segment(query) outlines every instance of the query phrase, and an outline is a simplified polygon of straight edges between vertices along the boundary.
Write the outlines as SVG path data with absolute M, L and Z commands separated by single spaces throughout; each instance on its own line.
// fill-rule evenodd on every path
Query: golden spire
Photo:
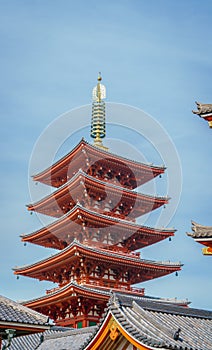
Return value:
M 101 73 L 102 72 L 99 72 L 97 80 L 100 81 L 102 80 Z
M 105 125 L 105 102 L 102 100 L 106 98 L 106 89 L 104 85 L 100 83 L 102 79 L 101 74 L 100 72 L 98 75 L 97 81 L 98 81 L 97 85 L 93 88 L 92 97 L 93 100 L 92 105 L 92 115 L 91 128 L 91 132 L 90 134 L 93 139 L 94 137 L 94 145 L 101 148 L 106 149 L 108 149 L 107 148 L 103 146 L 102 141 L 106 134 Z

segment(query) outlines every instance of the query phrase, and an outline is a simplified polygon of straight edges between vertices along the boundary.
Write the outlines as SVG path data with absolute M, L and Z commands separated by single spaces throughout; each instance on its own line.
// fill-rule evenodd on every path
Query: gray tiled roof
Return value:
M 33 350 L 37 349 L 40 345 L 44 336 L 44 338 L 48 335 L 53 334 L 59 334 L 67 331 L 68 329 L 69 328 L 53 326 L 50 330 L 47 330 L 43 333 L 37 333 L 24 336 L 17 337 L 13 339 L 11 344 L 8 350 Z M 4 341 L 3 340 L 2 345 L 4 345 L 6 341 Z
M 149 298 L 130 296 L 125 295 L 121 293 L 113 293 L 108 305 L 106 314 L 111 313 L 117 322 L 135 339 L 141 344 L 154 348 L 172 349 L 179 350 L 212 350 L 212 317 L 212 311 L 202 310 L 184 307 L 169 303 L 160 301 L 155 298 Z M 49 331 L 45 331 L 43 341 L 41 344 L 41 333 L 18 338 L 13 340 L 13 343 L 9 350 L 66 350 L 82 350 L 86 348 L 99 330 L 104 320 L 104 318 L 99 326 L 78 329 L 58 329 L 54 327 Z M 178 340 L 174 339 L 174 334 L 180 329 Z
M 127 307 L 132 307 L 132 306 L 135 301 L 138 305 L 146 310 L 149 310 L 159 312 L 166 312 L 172 314 L 183 315 L 191 317 L 208 318 L 212 320 L 212 311 L 211 311 L 180 306 L 175 303 L 169 303 L 164 299 L 157 299 L 142 297 L 137 298 L 124 295 L 121 293 L 114 293 L 112 299 L 111 297 L 110 304 L 111 304 L 115 301 L 113 300 L 118 300 L 119 305 L 122 307 L 122 306 Z M 116 297 L 116 299 L 114 299 L 114 294 Z
M 41 350 L 69 350 L 67 349 L 75 350 L 79 350 L 84 342 L 93 334 L 96 328 L 97 327 L 86 327 L 88 328 L 70 330 L 64 333 L 59 334 L 47 335 L 44 338 L 44 342 L 36 349 Z
M 115 319 L 125 330 L 129 334 L 141 344 L 155 348 L 183 350 L 212 350 L 212 332 L 210 331 L 212 328 L 212 311 L 201 310 L 182 307 L 165 303 L 159 303 L 155 301 L 150 301 L 143 299 L 126 298 L 124 295 L 114 294 L 110 300 L 107 312 L 111 312 Z M 91 340 L 89 340 L 82 345 L 81 350 L 85 349 Z M 176 333 L 179 329 L 179 338 L 175 339 Z M 93 338 L 95 334 L 91 337 Z
M 195 114 L 201 115 L 208 114 L 212 113 L 212 104 L 203 104 L 199 102 L 195 102 L 197 106 L 197 109 L 199 110 L 195 111 L 191 111 Z
M 1 296 L 0 297 L 0 323 L 3 322 L 12 322 L 24 324 L 28 324 L 41 326 L 49 324 L 48 323 L 48 317 L 43 315 L 24 306 L 5 297 Z
M 192 222 L 192 233 L 187 233 L 187 235 L 192 237 L 193 238 L 212 238 L 212 226 L 204 226 L 197 223 L 193 221 Z

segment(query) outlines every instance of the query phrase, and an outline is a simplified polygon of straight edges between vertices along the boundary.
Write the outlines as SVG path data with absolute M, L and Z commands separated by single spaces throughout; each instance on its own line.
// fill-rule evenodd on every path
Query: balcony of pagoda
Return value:
M 109 293 L 114 292 L 126 294 L 132 294 L 140 296 L 140 297 L 145 295 L 145 288 L 136 288 L 129 285 L 117 284 L 117 285 L 112 287 L 110 286 L 103 286 L 101 282 L 98 281 L 94 283 L 93 281 L 90 281 L 90 283 L 84 283 L 80 284 L 88 288 L 95 288 L 100 290 L 105 291 L 107 290 Z
M 127 294 L 132 294 L 140 296 L 144 296 L 145 294 L 145 288 L 136 288 L 131 286 L 127 286 L 127 287 L 120 284 L 119 286 L 115 288 L 107 287 L 103 287 L 101 282 L 97 281 L 95 283 L 91 281 L 89 282 L 91 283 L 84 283 L 78 284 L 87 288 L 95 288 L 103 291 L 107 291 L 110 293 L 112 292 L 110 291 L 117 292 L 121 292 Z M 48 295 L 57 292 L 61 290 L 61 286 L 59 287 L 57 287 L 46 290 L 46 294 Z
M 22 241 L 37 244 L 51 248 L 62 249 L 69 245 L 74 239 L 86 245 L 97 247 L 108 248 L 112 250 L 124 250 L 125 252 L 139 249 L 155 243 L 172 236 L 174 236 L 175 230 L 173 229 L 157 229 L 139 225 L 129 221 L 121 220 L 94 212 L 81 207 L 77 206 L 64 216 L 45 227 L 30 234 L 22 235 Z
M 74 242 L 62 251 L 46 259 L 40 261 L 31 265 L 26 266 L 14 269 L 14 273 L 17 275 L 22 275 L 38 279 L 39 280 L 45 280 L 57 283 L 61 286 L 72 281 L 76 282 L 77 284 L 90 283 L 102 283 L 102 286 L 110 288 L 116 288 L 121 285 L 127 289 L 129 286 L 155 278 L 163 276 L 180 270 L 182 265 L 180 263 L 158 262 L 141 259 L 134 254 L 123 254 L 105 250 L 87 247 L 77 242 Z
M 112 182 L 126 188 L 133 189 L 149 181 L 159 175 L 163 174 L 165 170 L 164 166 L 155 166 L 141 163 L 124 158 L 91 145 L 82 139 L 76 147 L 69 153 L 50 167 L 38 174 L 33 176 L 34 181 L 41 182 L 54 187 L 59 187 L 65 183 L 75 175 L 80 168 L 87 174 L 105 181 Z
M 88 209 L 110 216 L 133 221 L 137 218 L 168 203 L 169 197 L 162 197 L 152 196 L 135 192 L 135 191 L 124 189 L 118 186 L 112 185 L 96 179 L 78 170 L 78 173 L 69 181 L 63 186 L 38 202 L 28 205 L 28 211 L 35 211 L 46 215 L 58 218 L 69 212 L 71 210 L 78 204 Z

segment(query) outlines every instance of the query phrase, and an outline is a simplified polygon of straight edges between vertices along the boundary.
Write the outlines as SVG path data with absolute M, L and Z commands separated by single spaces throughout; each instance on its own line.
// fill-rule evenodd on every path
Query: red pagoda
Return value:
M 169 274 L 181 269 L 181 263 L 159 262 L 141 259 L 138 250 L 174 235 L 175 229 L 157 229 L 140 225 L 135 222 L 137 218 L 168 203 L 168 198 L 145 195 L 134 191 L 137 187 L 164 173 L 165 167 L 148 165 L 129 160 L 109 152 L 107 148 L 103 146 L 102 139 L 105 135 L 105 88 L 99 75 L 97 85 L 93 90 L 92 118 L 91 135 L 94 139 L 94 145 L 89 144 L 83 138 L 79 143 L 70 153 L 42 172 L 34 176 L 34 180 L 57 188 L 54 192 L 39 201 L 28 206 L 28 210 L 37 212 L 57 218 L 54 222 L 30 234 L 22 235 L 22 241 L 60 250 L 56 254 L 30 265 L 14 269 L 15 274 L 53 282 L 59 285 L 55 288 L 46 291 L 46 295 L 26 302 L 25 305 L 54 319 L 57 325 L 68 326 L 79 328 L 93 325 L 99 322 L 112 291 L 135 296 L 144 296 L 144 289 L 133 288 L 133 285 Z

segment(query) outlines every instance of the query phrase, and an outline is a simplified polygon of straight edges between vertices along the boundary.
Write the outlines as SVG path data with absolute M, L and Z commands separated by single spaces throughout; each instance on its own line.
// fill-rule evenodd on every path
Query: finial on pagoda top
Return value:
M 100 71 L 97 78 L 98 83 L 97 84 L 93 89 L 92 94 L 92 113 L 91 128 L 91 132 L 90 134 L 93 139 L 94 137 L 94 146 L 102 148 L 106 150 L 108 149 L 102 144 L 102 139 L 106 136 L 105 115 L 105 102 L 103 101 L 106 97 L 106 89 L 104 85 L 100 83 L 102 81 L 102 77 Z
M 100 81 L 102 80 L 101 73 L 102 72 L 99 72 L 97 80 Z
M 98 82 L 96 86 L 93 88 L 92 95 L 93 102 L 103 102 L 102 100 L 106 98 L 106 89 L 104 85 L 100 83 L 102 81 L 101 72 L 99 72 L 97 79 Z

